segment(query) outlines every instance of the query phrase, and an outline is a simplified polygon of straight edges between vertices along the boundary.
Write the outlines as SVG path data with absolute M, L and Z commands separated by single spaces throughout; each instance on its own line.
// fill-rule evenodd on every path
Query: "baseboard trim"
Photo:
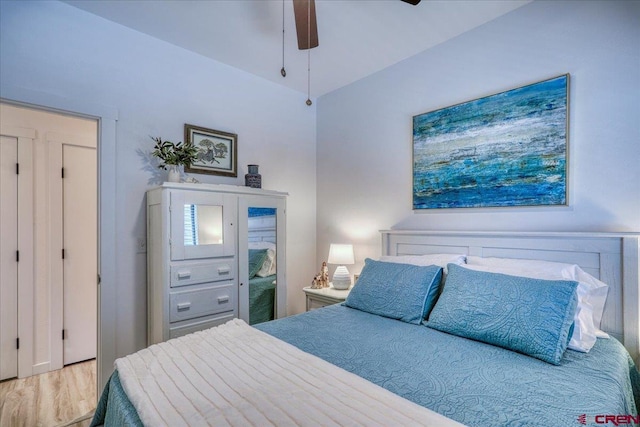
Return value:
M 37 375 L 51 371 L 51 363 L 49 362 L 45 362 L 37 364 L 36 364 L 32 366 L 32 375 Z

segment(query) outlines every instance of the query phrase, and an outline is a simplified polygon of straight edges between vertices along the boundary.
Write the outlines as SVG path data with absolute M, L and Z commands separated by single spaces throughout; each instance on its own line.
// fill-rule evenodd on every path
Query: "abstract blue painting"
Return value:
M 413 117 L 413 209 L 500 207 L 554 205 L 567 205 L 568 101 L 569 74 L 419 115 Z

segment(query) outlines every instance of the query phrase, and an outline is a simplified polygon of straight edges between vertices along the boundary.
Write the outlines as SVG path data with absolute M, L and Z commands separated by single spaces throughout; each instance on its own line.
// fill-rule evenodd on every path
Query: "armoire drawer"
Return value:
M 232 283 L 209 287 L 175 292 L 170 292 L 170 322 L 175 322 L 234 310 L 237 305 L 236 301 L 237 287 Z
M 226 313 L 219 314 L 212 318 L 207 317 L 202 320 L 199 319 L 195 321 L 189 322 L 186 324 L 180 324 L 180 326 L 170 327 L 169 338 L 176 338 L 187 334 L 206 329 L 220 325 L 227 322 L 235 317 L 235 313 L 231 312 L 224 312 Z
M 183 262 L 170 265 L 170 287 L 177 287 L 203 283 L 234 279 L 234 271 L 233 267 L 234 259 L 225 259 L 225 260 L 202 262 Z

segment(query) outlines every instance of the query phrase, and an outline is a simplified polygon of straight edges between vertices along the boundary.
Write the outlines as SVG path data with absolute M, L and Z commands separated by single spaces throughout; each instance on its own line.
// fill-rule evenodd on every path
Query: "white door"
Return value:
M 64 169 L 63 188 L 63 232 L 64 248 L 63 273 L 64 351 L 64 365 L 95 358 L 97 341 L 97 172 L 96 149 L 92 148 L 64 144 L 63 149 L 63 165 Z
M 18 217 L 17 213 L 18 193 L 18 181 L 16 171 L 16 165 L 18 157 L 17 144 L 17 138 L 0 136 L 0 277 L 0 380 L 18 376 L 18 352 L 16 342 L 18 335 L 18 266 L 17 262 L 18 236 Z

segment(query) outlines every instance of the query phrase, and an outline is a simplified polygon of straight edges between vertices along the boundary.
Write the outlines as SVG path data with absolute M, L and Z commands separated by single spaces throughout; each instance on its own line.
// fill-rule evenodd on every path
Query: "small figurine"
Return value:
M 329 282 L 328 267 L 326 262 L 323 262 L 322 266 L 321 275 L 322 284 L 323 288 L 329 287 Z
M 323 262 L 321 270 L 313 279 L 311 287 L 313 289 L 321 289 L 329 287 L 329 280 L 327 263 Z
M 311 287 L 311 289 L 319 289 L 321 288 L 319 278 L 319 276 L 315 276 L 313 279 Z

